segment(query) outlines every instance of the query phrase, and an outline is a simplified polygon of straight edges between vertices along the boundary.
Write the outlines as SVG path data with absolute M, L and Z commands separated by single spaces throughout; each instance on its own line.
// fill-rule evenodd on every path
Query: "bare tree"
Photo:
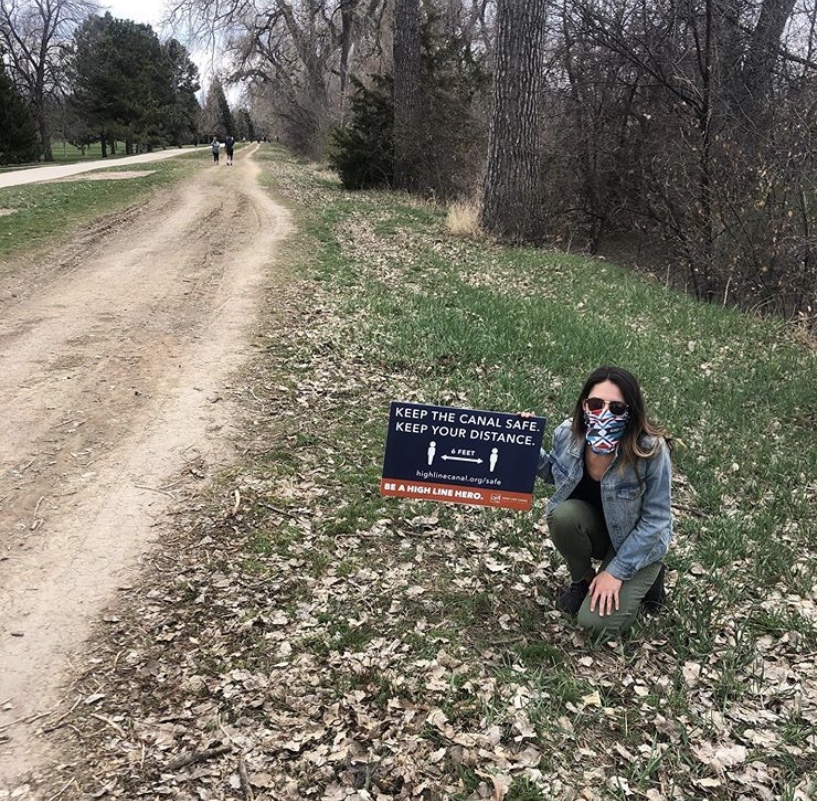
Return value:
M 9 75 L 31 103 L 38 126 L 45 161 L 53 161 L 49 121 L 49 101 L 62 93 L 65 87 L 66 52 L 73 32 L 88 15 L 98 10 L 97 4 L 88 0 L 0 0 L 0 43 L 7 56 Z
M 543 0 L 498 0 L 493 113 L 491 119 L 489 150 L 484 183 L 481 222 L 486 230 L 501 236 L 525 240 L 540 236 L 541 227 L 537 212 L 537 196 L 540 188 L 541 164 L 540 130 L 544 83 L 544 50 L 548 3 Z
M 572 125 L 565 144 L 581 154 L 577 173 L 588 179 L 576 191 L 581 207 L 616 234 L 629 237 L 638 228 L 665 239 L 667 262 L 682 268 L 677 275 L 697 296 L 710 300 L 730 298 L 747 305 L 770 303 L 790 311 L 798 307 L 792 287 L 795 274 L 808 289 L 805 305 L 811 305 L 817 286 L 813 274 L 814 222 L 809 199 L 816 176 L 812 164 L 816 133 L 811 76 L 813 72 L 814 12 L 802 7 L 798 25 L 794 25 L 795 1 L 791 0 L 579 0 L 564 5 L 564 65 L 571 91 L 566 101 Z
M 226 53 L 233 63 L 225 81 L 243 82 L 252 86 L 251 96 L 264 98 L 278 119 L 276 129 L 282 131 L 284 141 L 296 150 L 314 156 L 323 155 L 330 128 L 342 118 L 349 77 L 358 61 L 366 59 L 370 42 L 380 23 L 383 0 L 303 0 L 299 2 L 250 0 L 179 0 L 171 11 L 170 20 L 174 25 L 183 25 L 201 41 L 208 41 L 213 48 Z

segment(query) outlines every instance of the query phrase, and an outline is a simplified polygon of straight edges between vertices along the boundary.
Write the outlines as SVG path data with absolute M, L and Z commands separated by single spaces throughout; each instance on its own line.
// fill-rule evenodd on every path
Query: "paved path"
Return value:
M 209 146 L 203 146 L 198 148 L 171 149 L 124 157 L 117 157 L 95 161 L 70 164 L 57 164 L 11 171 L 0 173 L 0 188 L 12 187 L 19 185 L 47 181 L 71 176 L 94 170 L 107 169 L 139 164 L 197 152 L 204 157 L 211 157 Z

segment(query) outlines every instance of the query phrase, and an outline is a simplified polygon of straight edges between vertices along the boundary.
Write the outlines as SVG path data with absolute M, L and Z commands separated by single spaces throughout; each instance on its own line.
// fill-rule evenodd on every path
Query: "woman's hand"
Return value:
M 623 582 L 606 571 L 601 571 L 592 580 L 589 591 L 591 595 L 590 612 L 596 611 L 596 606 L 598 603 L 598 615 L 603 617 L 619 609 L 619 591 Z

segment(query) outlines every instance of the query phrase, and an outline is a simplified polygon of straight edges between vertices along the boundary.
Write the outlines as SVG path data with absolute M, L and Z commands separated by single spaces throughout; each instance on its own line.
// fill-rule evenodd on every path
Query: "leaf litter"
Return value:
M 388 404 L 394 398 L 429 400 L 430 388 L 415 371 L 389 367 L 366 338 L 366 310 L 349 310 L 349 287 L 304 277 L 269 298 L 270 317 L 259 337 L 259 358 L 225 397 L 245 420 L 234 467 L 215 484 L 187 497 L 175 530 L 101 625 L 82 674 L 42 733 L 64 747 L 65 761 L 1 797 L 172 799 L 320 799 L 324 801 L 648 798 L 772 799 L 781 796 L 803 801 L 817 793 L 817 662 L 812 635 L 793 630 L 746 639 L 739 618 L 713 617 L 711 644 L 679 651 L 669 643 L 668 628 L 686 626 L 672 611 L 638 622 L 634 634 L 594 643 L 553 610 L 553 595 L 566 577 L 547 539 L 540 498 L 530 515 L 378 498 L 377 484 Z M 345 220 L 335 237 L 361 282 L 409 282 L 415 254 L 430 248 L 471 265 L 469 282 L 491 284 L 497 266 L 473 257 L 475 243 L 440 243 L 439 231 L 405 229 L 396 238 L 376 231 L 390 211 L 374 208 Z M 308 207 L 336 201 L 338 191 L 302 166 L 279 167 L 278 190 Z M 455 387 L 436 388 L 433 401 L 468 403 Z M 779 612 L 789 607 L 785 594 L 771 587 L 763 600 Z M 681 505 L 694 506 L 694 496 L 682 484 Z M 524 275 L 519 289 L 533 291 Z

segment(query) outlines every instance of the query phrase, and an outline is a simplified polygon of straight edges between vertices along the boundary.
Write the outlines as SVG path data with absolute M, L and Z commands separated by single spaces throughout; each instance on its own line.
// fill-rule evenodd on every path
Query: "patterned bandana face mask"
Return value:
M 608 409 L 603 409 L 599 412 L 592 412 L 585 410 L 584 415 L 586 426 L 586 440 L 590 446 L 592 451 L 601 455 L 609 455 L 615 453 L 629 419 L 629 411 L 621 415 L 615 415 Z

